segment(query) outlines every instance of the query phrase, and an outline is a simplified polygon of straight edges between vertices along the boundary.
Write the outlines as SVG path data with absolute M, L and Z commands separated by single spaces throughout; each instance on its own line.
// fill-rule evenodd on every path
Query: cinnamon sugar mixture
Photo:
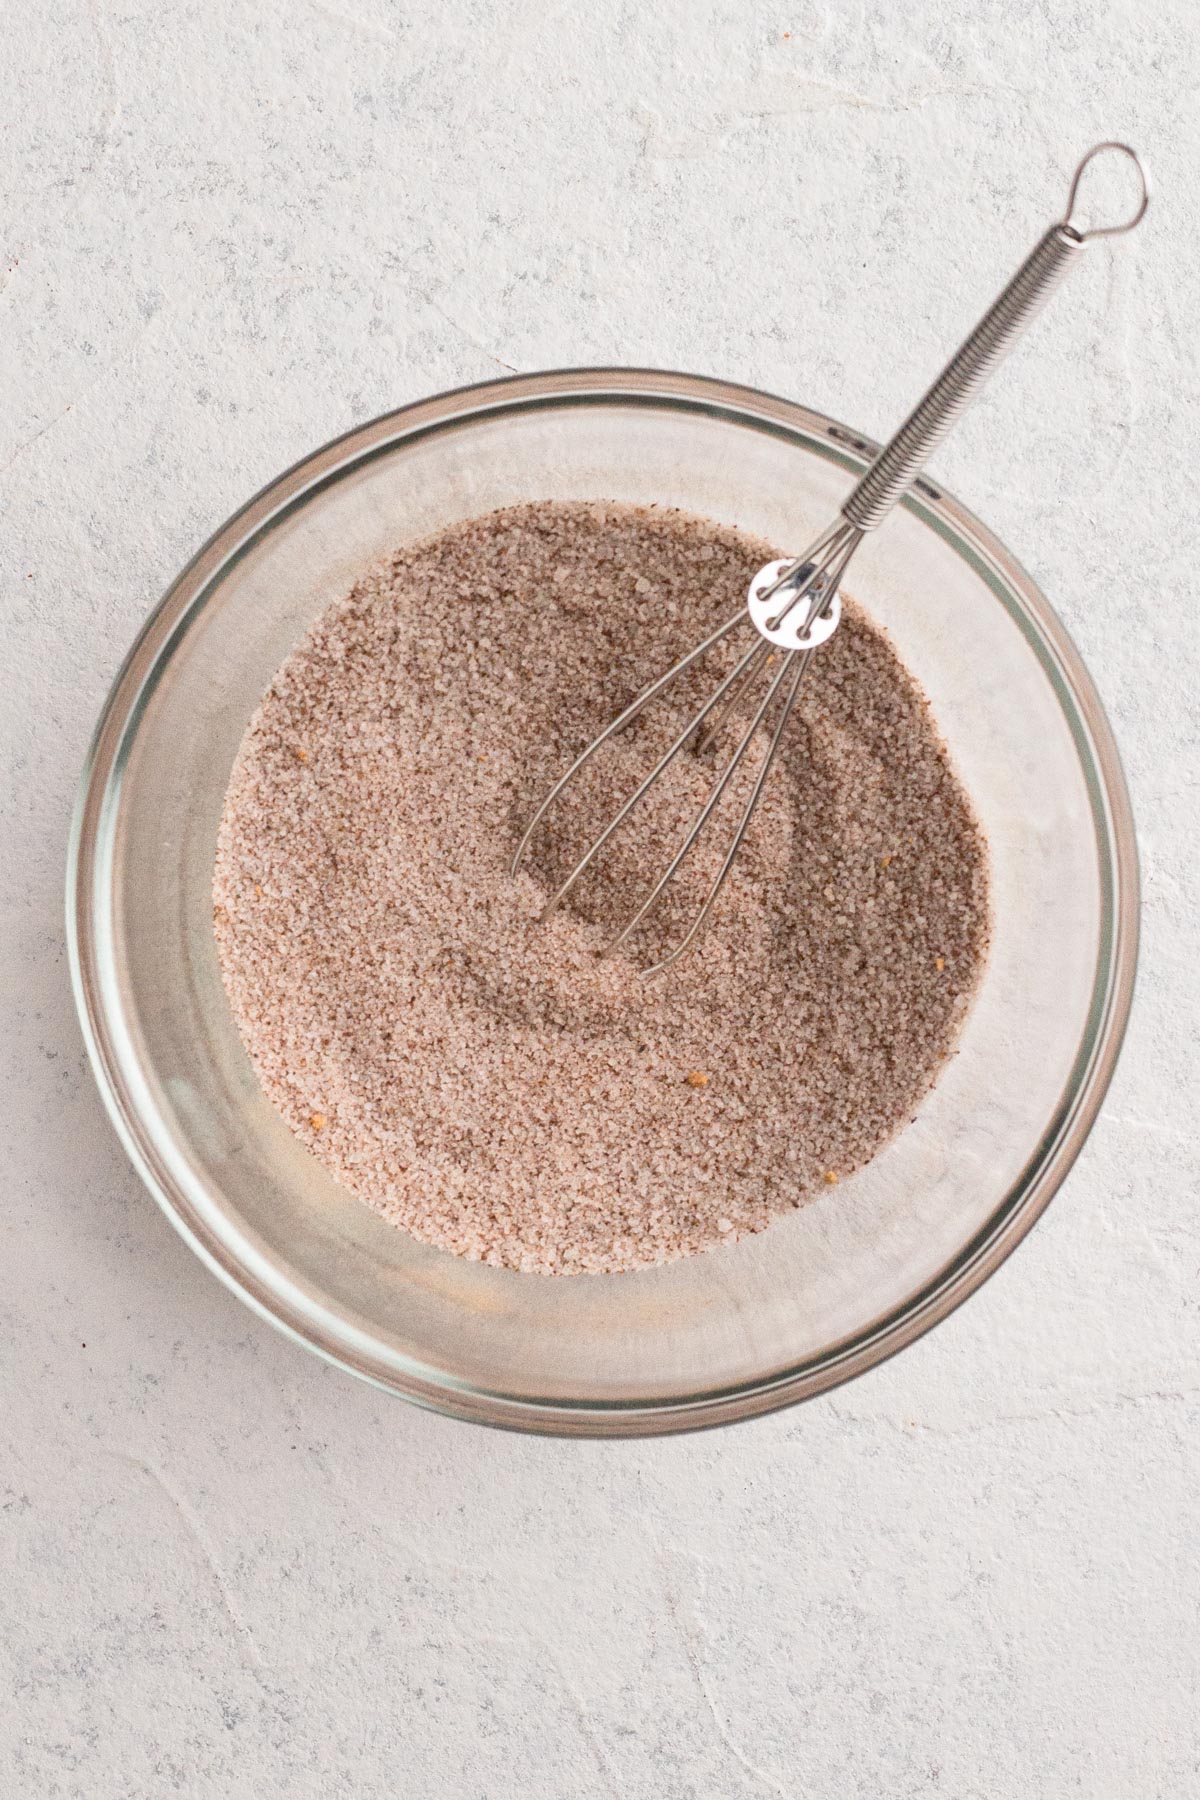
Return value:
M 762 801 L 705 937 L 668 972 L 646 981 L 640 971 L 675 944 L 706 893 L 764 749 L 757 742 L 694 853 L 622 954 L 597 957 L 671 856 L 745 722 L 702 756 L 685 750 L 550 923 L 536 923 L 545 899 L 731 661 L 715 652 L 603 752 L 544 825 L 518 878 L 507 871 L 523 822 L 576 753 L 643 685 L 738 607 L 773 546 L 680 512 L 550 502 L 487 514 L 395 554 L 326 613 L 280 670 L 244 736 L 224 806 L 214 881 L 216 945 L 234 1016 L 264 1089 L 298 1137 L 359 1198 L 420 1239 L 469 1258 L 541 1274 L 632 1270 L 754 1233 L 852 1173 L 910 1118 L 953 1046 L 987 953 L 986 848 L 918 687 L 859 608 L 846 601 L 842 628 L 815 657 Z

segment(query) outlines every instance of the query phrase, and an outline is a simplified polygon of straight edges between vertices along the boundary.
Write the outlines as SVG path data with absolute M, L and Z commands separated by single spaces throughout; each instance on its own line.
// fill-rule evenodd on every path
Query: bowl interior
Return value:
M 958 1051 L 914 1120 L 867 1168 L 760 1236 L 697 1258 L 626 1276 L 546 1279 L 476 1266 L 414 1242 L 344 1192 L 293 1138 L 261 1093 L 225 1003 L 212 936 L 210 887 L 217 825 L 231 764 L 249 717 L 277 667 L 321 610 L 345 591 L 362 567 L 398 544 L 497 506 L 541 498 L 605 498 L 683 506 L 796 549 L 834 514 L 863 458 L 813 415 L 734 390 L 647 382 L 618 391 L 519 382 L 382 420 L 287 476 L 226 529 L 170 593 L 124 672 L 101 730 L 81 814 L 75 922 L 80 986 L 96 1057 L 127 1139 L 161 1199 L 214 1265 L 259 1307 L 335 1359 L 418 1398 L 481 1417 L 582 1429 L 628 1429 L 729 1416 L 803 1393 L 885 1353 L 972 1286 L 1020 1216 L 1041 1204 L 1075 1148 L 1069 1134 L 1113 1031 L 1118 867 L 1110 812 L 1124 800 L 1102 720 L 1045 603 L 966 515 L 930 491 L 916 495 L 860 553 L 850 584 L 922 683 L 990 841 L 995 919 L 990 963 Z

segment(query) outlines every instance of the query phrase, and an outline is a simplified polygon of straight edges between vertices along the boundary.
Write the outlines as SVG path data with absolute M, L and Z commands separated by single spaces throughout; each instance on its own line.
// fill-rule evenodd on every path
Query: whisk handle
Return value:
M 1124 144 L 1104 143 L 1091 149 L 1075 171 L 1065 218 L 1050 227 L 919 403 L 865 473 L 841 509 L 846 520 L 864 533 L 878 527 L 912 484 L 930 456 L 1047 301 L 1092 239 L 1131 230 L 1143 216 L 1150 196 L 1147 178 L 1136 153 Z M 1081 175 L 1092 159 L 1104 150 L 1118 150 L 1133 161 L 1141 184 L 1140 204 L 1130 218 L 1115 225 L 1082 230 L 1071 222 Z

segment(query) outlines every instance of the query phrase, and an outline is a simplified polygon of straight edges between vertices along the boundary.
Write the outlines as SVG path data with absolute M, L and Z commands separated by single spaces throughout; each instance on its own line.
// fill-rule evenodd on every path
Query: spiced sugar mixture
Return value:
M 280 670 L 245 734 L 225 801 L 214 880 L 217 949 L 235 1019 L 264 1089 L 297 1135 L 353 1194 L 420 1239 L 469 1258 L 540 1274 L 626 1271 L 730 1242 L 833 1187 L 871 1157 L 909 1119 L 953 1047 L 987 953 L 986 848 L 921 693 L 882 634 L 850 600 L 837 635 L 815 656 L 762 801 L 704 938 L 670 970 L 647 981 L 641 972 L 676 943 L 704 897 L 765 747 L 765 735 L 668 892 L 618 956 L 596 954 L 637 907 L 708 793 L 738 723 L 705 755 L 683 752 L 556 916 L 538 924 L 547 897 L 731 660 L 716 652 L 604 751 L 545 823 L 519 876 L 508 874 L 514 847 L 537 802 L 578 751 L 645 683 L 742 604 L 751 577 L 778 549 L 694 516 L 613 505 L 545 503 L 488 514 L 397 552 L 331 608 Z

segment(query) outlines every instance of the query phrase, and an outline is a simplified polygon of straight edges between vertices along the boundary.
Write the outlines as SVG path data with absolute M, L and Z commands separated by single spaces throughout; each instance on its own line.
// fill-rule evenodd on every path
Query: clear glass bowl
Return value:
M 399 543 L 497 506 L 543 498 L 603 498 L 677 505 L 798 548 L 832 515 L 875 446 L 804 408 L 745 388 L 659 372 L 600 370 L 526 376 L 451 393 L 386 416 L 328 446 L 281 477 L 220 530 L 164 596 L 120 672 L 95 734 L 75 820 L 68 888 L 69 940 L 78 1005 L 100 1088 L 144 1181 L 196 1252 L 258 1312 L 337 1364 L 418 1402 L 467 1418 L 535 1430 L 616 1435 L 677 1430 L 750 1416 L 815 1394 L 877 1363 L 946 1315 L 1003 1260 L 1039 1215 L 1081 1148 L 1114 1066 L 1129 1006 L 1136 954 L 1137 868 L 1130 808 L 1112 737 L 1087 673 L 1045 598 L 999 543 L 954 501 L 924 481 L 855 563 L 852 585 L 923 684 L 991 842 L 996 930 L 986 977 L 957 1054 L 911 1125 L 864 1170 L 753 1239 L 648 1272 L 555 1280 L 491 1269 L 416 1243 L 341 1190 L 292 1136 L 260 1091 L 226 1005 L 212 938 L 210 884 L 218 819 L 235 750 L 263 689 L 312 620 L 371 561 Z

